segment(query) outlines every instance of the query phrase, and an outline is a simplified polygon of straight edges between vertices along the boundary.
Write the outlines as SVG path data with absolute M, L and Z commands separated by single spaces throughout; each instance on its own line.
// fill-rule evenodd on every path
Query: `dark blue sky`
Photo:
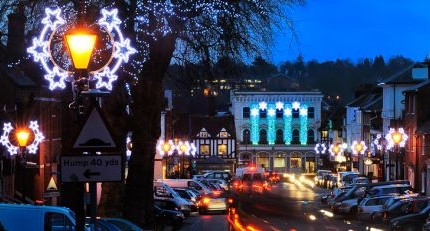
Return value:
M 276 44 L 273 50 L 273 63 L 278 64 L 283 61 L 295 60 L 300 53 L 306 61 L 315 60 L 320 62 L 339 58 L 344 59 L 348 58 L 353 62 L 366 57 L 373 58 L 378 55 L 383 55 L 386 60 L 391 57 L 401 55 L 416 61 L 423 61 L 426 56 L 430 54 L 430 0 L 309 0 L 304 7 L 296 7 L 293 11 L 293 17 L 298 40 L 292 40 L 291 35 L 278 36 Z

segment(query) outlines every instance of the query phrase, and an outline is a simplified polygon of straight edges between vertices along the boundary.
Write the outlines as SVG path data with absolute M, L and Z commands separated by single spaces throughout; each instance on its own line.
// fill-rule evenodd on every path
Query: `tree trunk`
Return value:
M 133 87 L 133 101 L 132 105 L 133 119 L 132 135 L 133 149 L 129 164 L 128 176 L 126 180 L 124 216 L 144 228 L 152 229 L 154 227 L 153 204 L 154 156 L 155 158 L 156 143 L 160 135 L 160 120 L 161 112 L 164 96 L 162 82 L 170 62 L 175 45 L 174 39 L 168 39 L 166 40 L 159 40 L 151 45 L 149 61 L 144 66 L 137 84 Z

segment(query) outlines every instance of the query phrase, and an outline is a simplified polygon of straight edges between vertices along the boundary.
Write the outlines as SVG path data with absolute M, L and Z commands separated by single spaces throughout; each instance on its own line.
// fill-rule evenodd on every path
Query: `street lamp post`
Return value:
M 367 149 L 367 147 L 364 141 L 353 141 L 352 145 L 351 146 L 352 154 L 356 156 L 358 156 L 359 162 L 360 163 L 361 163 L 360 158 L 360 156 L 362 160 Z M 359 171 L 363 174 L 364 174 L 364 170 L 363 168 L 363 172 Z M 352 155 L 351 157 L 351 163 L 352 161 Z M 352 171 L 352 166 L 351 169 Z
M 408 138 L 407 134 L 405 133 L 403 128 L 397 128 L 399 129 L 391 128 L 390 129 L 388 133 L 385 137 L 385 138 L 388 142 L 387 147 L 388 151 L 392 149 L 396 156 L 396 179 L 399 179 L 400 166 L 399 161 L 399 156 L 400 148 L 406 147 L 405 146 L 406 142 Z
M 97 33 L 91 33 L 84 23 L 82 16 L 84 12 L 79 11 L 77 21 L 69 24 L 61 16 L 61 8 L 53 9 L 45 9 L 46 17 L 42 19 L 43 28 L 39 36 L 33 39 L 33 45 L 26 50 L 34 57 L 34 61 L 40 63 L 46 72 L 45 78 L 49 83 L 49 90 L 64 89 L 67 81 L 72 82 L 73 96 L 73 101 L 68 107 L 77 110 L 79 116 L 83 107 L 82 93 L 86 93 L 97 97 L 105 94 L 108 92 L 101 92 L 100 89 L 112 90 L 112 84 L 118 77 L 115 73 L 121 66 L 122 63 L 129 61 L 129 56 L 138 51 L 130 46 L 130 40 L 124 37 L 120 29 L 121 20 L 117 17 L 118 9 L 107 10 L 102 8 L 102 17 L 95 23 L 90 25 L 97 29 Z M 77 216 L 77 225 L 78 229 L 83 229 L 85 216 L 83 208 L 83 185 L 81 181 L 78 185 L 71 186 L 70 190 L 64 190 L 62 191 L 71 195 L 70 204 L 74 209 Z M 96 182 L 90 182 L 91 200 L 91 221 L 95 223 L 96 211 Z M 66 43 L 69 56 L 64 55 L 65 52 L 63 48 Z M 102 46 L 95 52 L 95 43 Z M 98 35 L 102 35 L 102 39 L 97 43 Z M 93 57 L 93 52 L 97 54 L 96 58 Z M 69 64 L 72 63 L 73 67 Z
M 44 136 L 40 130 L 37 121 L 30 121 L 30 125 L 27 127 L 16 127 L 12 126 L 12 123 L 4 123 L 3 128 L 3 133 L 0 137 L 0 142 L 3 146 L 7 148 L 9 154 L 18 157 L 13 160 L 19 159 L 19 162 L 15 165 L 19 165 L 22 170 L 20 173 L 21 174 L 20 183 L 21 188 L 22 198 L 25 198 L 25 187 L 24 183 L 25 179 L 24 177 L 25 169 L 27 165 L 27 154 L 36 154 L 40 144 L 43 140 Z
M 344 157 L 343 153 L 345 149 L 345 144 L 337 143 L 335 144 L 331 144 L 329 148 L 329 153 L 330 153 L 333 158 L 334 156 L 334 161 L 338 162 L 340 164 L 346 160 L 345 155 Z M 336 171 L 338 170 L 337 168 Z

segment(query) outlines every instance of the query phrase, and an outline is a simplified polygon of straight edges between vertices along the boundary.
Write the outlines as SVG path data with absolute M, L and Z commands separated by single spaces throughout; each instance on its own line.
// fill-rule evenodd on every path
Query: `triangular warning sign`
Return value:
M 117 147 L 109 129 L 97 106 L 95 106 L 91 111 L 87 119 L 75 141 L 73 144 L 73 149 L 89 149 L 97 151 L 102 151 L 111 149 L 115 149 Z
M 49 183 L 47 187 L 47 191 L 57 191 L 58 189 L 55 182 L 53 177 L 51 176 Z

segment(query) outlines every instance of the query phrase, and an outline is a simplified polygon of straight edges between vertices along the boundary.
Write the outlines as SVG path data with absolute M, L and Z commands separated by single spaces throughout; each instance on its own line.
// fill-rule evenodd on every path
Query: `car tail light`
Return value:
M 229 198 L 228 201 L 229 204 L 232 204 L 233 203 L 233 199 L 231 198 Z
M 204 199 L 203 197 L 203 204 L 209 204 L 210 202 L 210 198 L 205 197 Z
M 213 195 L 218 196 L 222 193 L 219 191 L 213 191 Z

